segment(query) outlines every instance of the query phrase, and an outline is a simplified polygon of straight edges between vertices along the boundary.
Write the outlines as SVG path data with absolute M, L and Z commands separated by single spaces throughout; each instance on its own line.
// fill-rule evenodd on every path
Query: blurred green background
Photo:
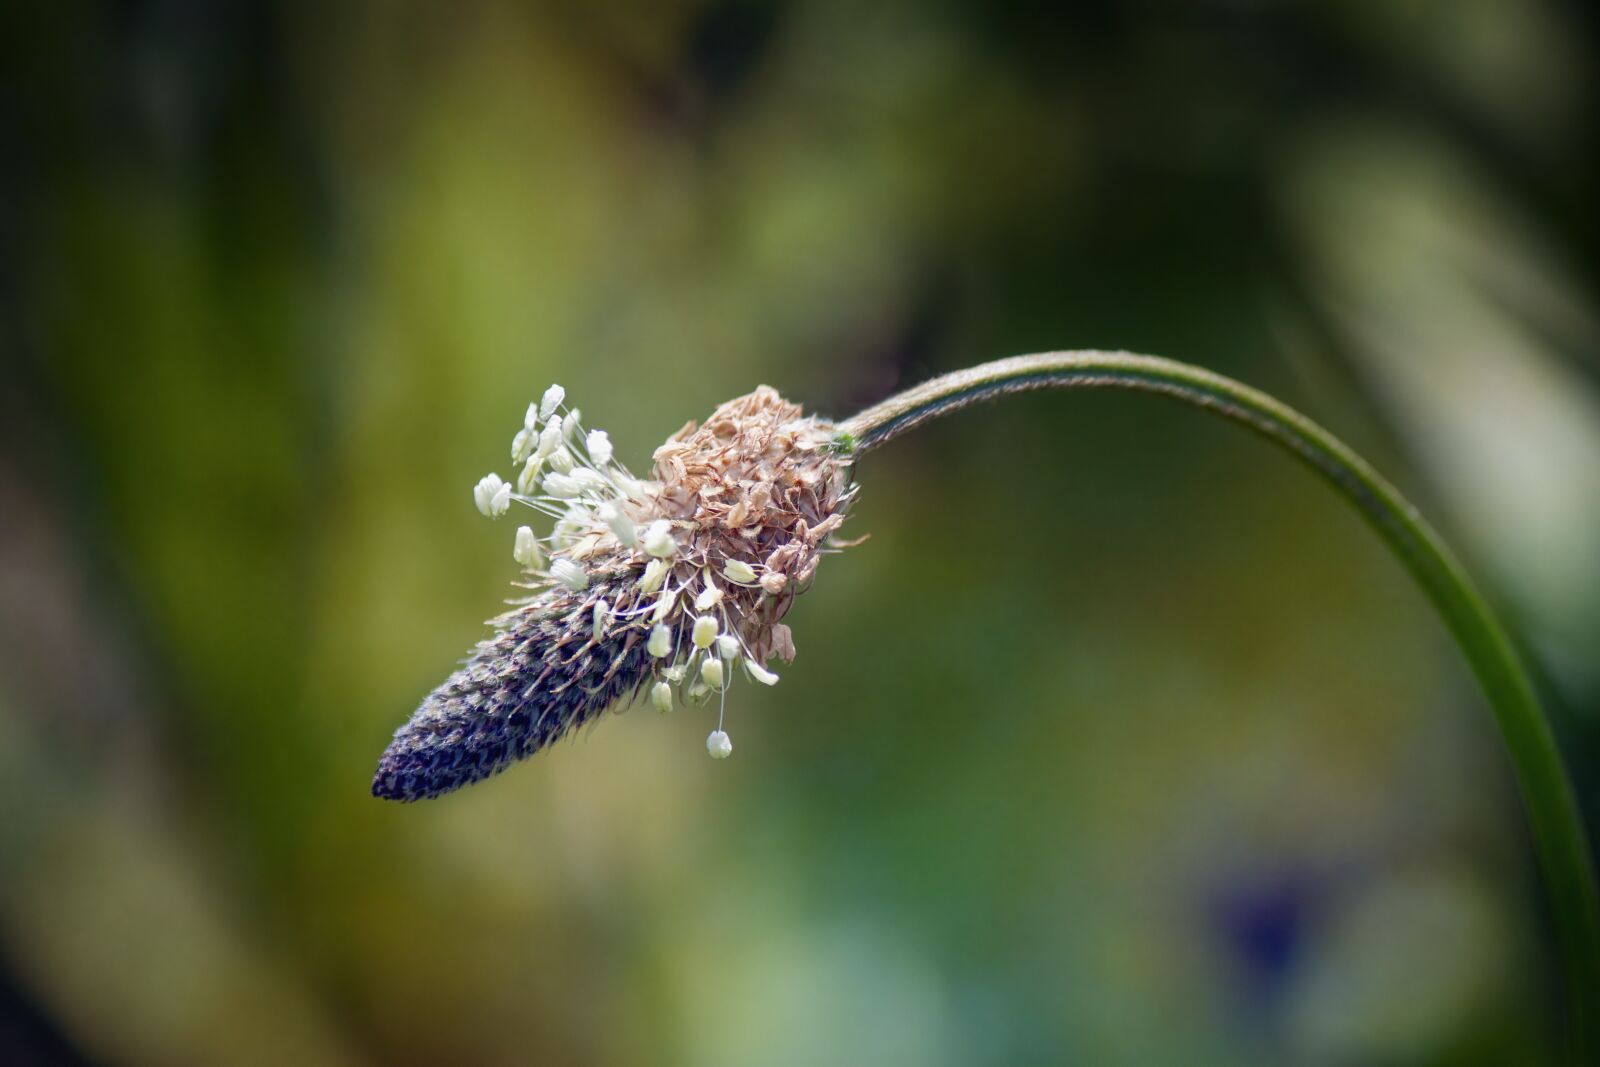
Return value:
M 556 379 L 636 470 L 680 424 L 760 382 L 840 417 L 931 374 L 1007 354 L 1062 347 L 1128 348 L 1192 360 L 1280 394 L 1352 441 L 1435 517 L 1513 623 L 1544 683 L 1592 826 L 1600 815 L 1600 139 L 1592 6 L 1552 0 L 1187 0 L 1057 7 L 970 2 L 361 3 L 21 0 L 0 13 L 0 1055 L 5 1064 L 1531 1064 L 1552 1062 L 1560 1039 L 1560 979 L 1524 824 L 1486 707 L 1441 625 L 1359 520 L 1294 463 L 1243 432 L 1151 398 L 1083 394 L 1022 397 L 927 428 L 869 458 L 851 531 L 873 539 L 827 563 L 791 617 L 801 655 L 776 689 L 730 694 L 734 760 L 706 760 L 710 711 L 632 712 L 483 785 L 415 807 L 372 800 L 370 773 L 390 734 L 481 634 L 513 575 L 509 526 L 480 519 L 468 490 L 505 455 L 526 403 Z

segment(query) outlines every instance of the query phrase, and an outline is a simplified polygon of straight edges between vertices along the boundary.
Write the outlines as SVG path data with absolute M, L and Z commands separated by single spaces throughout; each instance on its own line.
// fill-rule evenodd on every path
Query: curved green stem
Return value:
M 1399 492 L 1346 445 L 1305 416 L 1261 392 L 1233 380 L 1187 364 L 1141 355 L 1087 351 L 1020 356 L 939 377 L 880 403 L 838 425 L 839 445 L 861 455 L 927 420 L 1007 393 L 1046 388 L 1110 387 L 1165 394 L 1248 426 L 1302 459 L 1360 510 L 1426 593 L 1462 649 L 1491 704 L 1521 792 L 1550 899 L 1555 929 L 1565 960 L 1569 1000 L 1569 1046 L 1576 1063 L 1595 1063 L 1600 986 L 1600 905 L 1591 858 L 1576 802 L 1548 723 L 1504 628 L 1438 535 Z

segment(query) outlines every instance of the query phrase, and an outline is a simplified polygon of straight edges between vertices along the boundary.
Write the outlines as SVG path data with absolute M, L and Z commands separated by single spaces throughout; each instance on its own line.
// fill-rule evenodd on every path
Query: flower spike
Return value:
M 835 446 L 836 430 L 765 387 L 720 406 L 700 427 L 692 422 L 656 450 L 650 479 L 637 478 L 618 461 L 612 440 L 604 430 L 584 428 L 560 386 L 552 386 L 529 410 L 512 444 L 516 485 L 489 474 L 474 489 L 474 503 L 486 516 L 504 515 L 514 500 L 556 518 L 547 538 L 519 526 L 512 551 L 530 595 L 493 621 L 494 631 L 455 674 L 425 698 L 382 756 L 372 787 L 375 795 L 400 801 L 433 797 L 487 777 L 595 720 L 608 708 L 644 694 L 661 711 L 726 695 L 738 667 L 761 685 L 779 680 L 765 665 L 771 657 L 792 658 L 793 644 L 782 618 L 812 576 L 851 499 L 851 456 Z M 720 760 L 733 750 L 720 725 L 707 739 L 708 753 Z

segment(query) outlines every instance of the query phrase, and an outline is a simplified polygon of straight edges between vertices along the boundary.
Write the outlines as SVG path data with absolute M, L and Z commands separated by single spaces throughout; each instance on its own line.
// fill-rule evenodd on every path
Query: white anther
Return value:
M 673 702 L 671 686 L 665 681 L 658 681 L 652 686 L 650 697 L 653 706 L 663 713 L 669 713 L 673 707 Z
M 595 430 L 588 433 L 586 439 L 586 449 L 594 465 L 598 467 L 603 467 L 609 463 L 613 456 L 613 446 L 606 431 L 602 430 Z
M 610 484 L 603 474 L 593 469 L 585 467 L 577 467 L 573 471 L 571 476 L 582 485 L 585 490 L 610 493 L 611 488 Z
M 677 593 L 674 589 L 662 593 L 658 600 L 652 613 L 652 622 L 657 623 L 664 621 L 674 608 L 677 598 Z
M 513 487 L 501 479 L 497 474 L 491 473 L 479 481 L 474 488 L 474 501 L 480 512 L 489 517 L 497 517 L 508 511 Z
M 538 541 L 530 527 L 521 525 L 515 533 L 513 558 L 525 568 L 536 570 L 542 566 L 543 560 L 542 552 Z
M 730 756 L 733 750 L 733 745 L 727 733 L 721 730 L 711 732 L 707 739 L 707 749 L 710 756 L 715 759 L 724 759 Z
M 666 658 L 672 652 L 672 635 L 670 629 L 664 625 L 655 625 L 647 642 L 647 651 L 653 658 Z
M 551 564 L 550 573 L 561 584 L 574 591 L 580 591 L 587 587 L 588 581 L 588 575 L 582 566 L 571 560 L 565 559 L 557 559 Z
M 561 433 L 563 440 L 571 440 L 579 425 L 581 414 L 578 409 L 573 409 L 561 420 Z
M 511 457 L 514 464 L 521 464 L 528 458 L 537 442 L 537 433 L 524 428 L 518 431 L 512 442 Z
M 677 553 L 677 545 L 671 533 L 672 527 L 670 521 L 662 519 L 652 522 L 642 536 L 642 546 L 649 555 L 661 558 L 670 558 Z
M 570 474 L 576 466 L 576 462 L 570 451 L 564 446 L 560 446 L 549 456 L 549 464 L 554 471 L 563 474 Z
M 543 460 L 537 456 L 529 456 L 517 480 L 517 491 L 524 495 L 531 495 L 538 486 Z
M 598 642 L 602 640 L 610 618 L 609 606 L 603 598 L 596 602 L 593 611 L 593 619 L 592 636 L 594 641 Z
M 696 648 L 707 650 L 718 635 L 719 625 L 716 617 L 709 615 L 702 615 L 696 619 L 692 631 L 692 640 Z
M 559 422 L 551 422 L 539 433 L 535 455 L 542 459 L 547 457 L 554 453 L 561 443 L 561 434 Z
M 767 686 L 775 685 L 779 680 L 779 676 L 750 660 L 746 660 L 744 666 L 753 679 Z
M 545 493 L 561 499 L 570 499 L 579 496 L 583 490 L 583 485 L 576 479 L 568 475 L 560 473 L 551 473 L 543 478 L 542 487 Z
M 719 636 L 716 642 L 719 655 L 724 659 L 731 660 L 737 657 L 741 651 L 741 647 L 737 638 L 731 634 L 724 634 Z
M 723 593 L 721 589 L 708 584 L 704 590 L 697 596 L 694 602 L 697 610 L 704 612 L 711 610 L 723 599 Z
M 660 559 L 652 559 L 646 566 L 640 584 L 641 594 L 650 595 L 660 588 L 670 568 L 670 564 Z
M 544 419 L 549 419 L 564 401 L 566 393 L 563 387 L 558 384 L 552 384 L 543 395 L 539 409 L 539 416 Z
M 701 676 L 705 683 L 713 689 L 718 689 L 722 688 L 724 677 L 724 664 L 720 659 L 712 658 L 707 658 L 702 666 Z
M 726 561 L 723 568 L 725 576 L 731 580 L 743 584 L 748 584 L 756 581 L 756 573 L 750 565 L 742 560 L 732 559 Z
M 614 503 L 605 503 L 596 509 L 596 517 L 608 526 L 621 544 L 626 547 L 631 547 L 637 538 L 635 525 L 625 512 Z

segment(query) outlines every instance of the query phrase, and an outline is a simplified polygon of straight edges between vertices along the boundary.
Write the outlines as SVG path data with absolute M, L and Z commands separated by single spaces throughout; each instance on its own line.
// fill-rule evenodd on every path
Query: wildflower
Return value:
M 474 489 L 474 500 L 480 512 L 489 517 L 497 517 L 508 511 L 511 498 L 512 487 L 501 479 L 497 474 L 491 473 L 479 481 Z
M 529 594 L 503 614 L 464 665 L 424 700 L 382 756 L 373 784 L 374 795 L 407 801 L 435 796 L 493 774 L 597 719 L 607 708 L 643 694 L 662 711 L 728 693 L 736 666 L 761 685 L 779 681 L 767 662 L 793 658 L 793 640 L 782 620 L 798 591 L 807 587 L 852 498 L 849 453 L 834 445 L 834 429 L 764 387 L 719 407 L 701 427 L 691 423 L 656 450 L 650 478 L 637 478 L 618 462 L 608 433 L 582 430 L 578 411 L 565 408 L 565 391 L 553 386 L 528 413 L 512 447 L 521 469 L 514 486 L 490 474 L 474 488 L 474 501 L 486 515 L 504 514 L 514 500 L 555 518 L 549 535 L 541 540 L 532 527 L 518 527 L 512 551 Z M 720 724 L 706 742 L 712 756 L 725 758 L 733 748 Z

